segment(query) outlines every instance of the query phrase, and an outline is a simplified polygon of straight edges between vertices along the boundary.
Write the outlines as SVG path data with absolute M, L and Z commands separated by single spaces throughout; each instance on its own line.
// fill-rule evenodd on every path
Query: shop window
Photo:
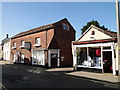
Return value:
M 80 48 L 78 47 L 76 48 L 77 52 L 77 65 L 86 66 L 87 66 L 87 48 L 86 47 L 84 48 Z
M 101 67 L 101 49 L 96 47 L 95 48 L 93 47 L 89 47 L 88 51 L 89 50 L 88 62 L 88 66 L 91 67 Z

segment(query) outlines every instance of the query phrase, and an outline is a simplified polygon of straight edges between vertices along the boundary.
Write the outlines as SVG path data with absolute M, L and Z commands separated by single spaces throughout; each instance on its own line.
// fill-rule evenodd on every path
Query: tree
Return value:
M 81 33 L 82 35 L 91 25 L 95 25 L 95 26 L 104 30 L 108 30 L 108 28 L 105 28 L 104 24 L 103 26 L 100 26 L 99 22 L 97 21 L 92 20 L 92 21 L 89 22 L 84 26 L 83 27 L 81 30 L 82 30 Z

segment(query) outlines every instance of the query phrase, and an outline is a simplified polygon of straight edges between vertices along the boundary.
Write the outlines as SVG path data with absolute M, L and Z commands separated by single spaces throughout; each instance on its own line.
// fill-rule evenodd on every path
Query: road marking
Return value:
M 3 90 L 7 90 L 7 87 L 6 89 L 4 85 L 0 83 L 0 89 Z

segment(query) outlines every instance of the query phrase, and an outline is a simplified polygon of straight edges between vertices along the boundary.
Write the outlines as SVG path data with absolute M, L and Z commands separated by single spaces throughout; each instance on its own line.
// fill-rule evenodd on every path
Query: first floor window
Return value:
M 14 42 L 13 45 L 13 47 L 16 47 L 16 42 Z
M 25 46 L 25 41 L 21 41 L 21 46 Z
M 35 38 L 35 44 L 36 44 L 40 45 L 41 43 L 41 38 Z

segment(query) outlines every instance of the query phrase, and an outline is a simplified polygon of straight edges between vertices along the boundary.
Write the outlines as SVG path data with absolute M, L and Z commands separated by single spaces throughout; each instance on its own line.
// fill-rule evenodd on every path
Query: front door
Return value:
M 112 73 L 112 51 L 103 51 L 103 68 L 105 73 Z
M 55 67 L 53 68 L 57 67 L 58 54 L 56 53 L 51 53 L 51 67 Z

